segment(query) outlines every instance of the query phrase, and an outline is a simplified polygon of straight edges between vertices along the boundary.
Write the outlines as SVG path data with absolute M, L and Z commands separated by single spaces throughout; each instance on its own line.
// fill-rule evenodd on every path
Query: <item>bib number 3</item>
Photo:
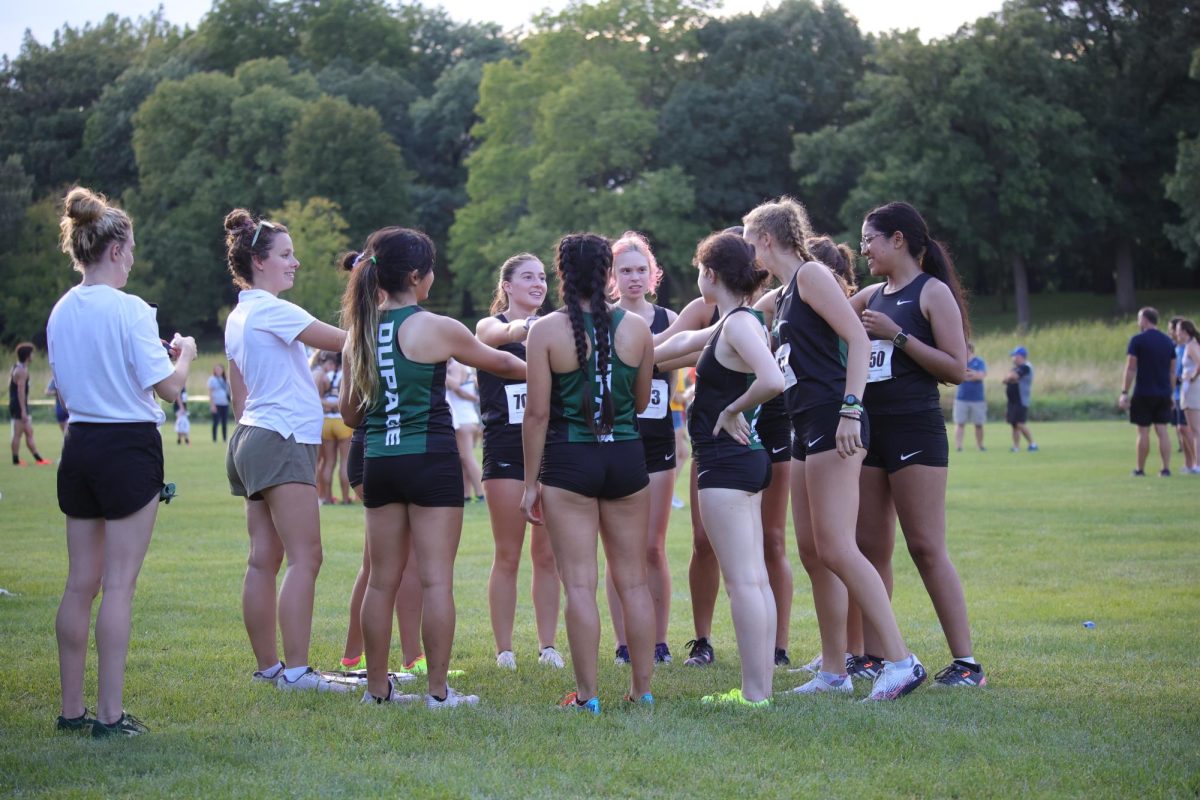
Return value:
M 650 397 L 647 407 L 638 417 L 645 419 L 663 419 L 667 417 L 669 397 L 667 381 L 660 379 L 653 379 L 651 383 Z

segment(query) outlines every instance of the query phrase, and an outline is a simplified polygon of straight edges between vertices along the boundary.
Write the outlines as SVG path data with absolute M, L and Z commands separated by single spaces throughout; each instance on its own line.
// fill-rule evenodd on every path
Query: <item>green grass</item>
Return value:
M 179 485 L 179 499 L 163 508 L 135 601 L 126 706 L 151 725 L 152 735 L 123 742 L 99 742 L 52 732 L 58 697 L 53 619 L 66 571 L 62 527 L 51 469 L 0 469 L 0 512 L 6 556 L 0 564 L 0 587 L 19 594 L 0 601 L 0 797 L 176 796 L 661 797 L 685 795 L 787 797 L 1197 796 L 1200 791 L 1200 680 L 1195 669 L 1200 563 L 1196 518 L 1198 477 L 1130 479 L 1133 433 L 1125 423 L 1091 422 L 1035 425 L 1041 454 L 1009 454 L 1003 425 L 988 426 L 990 452 L 955 454 L 949 480 L 950 550 L 966 586 L 977 650 L 992 679 L 989 689 L 945 692 L 924 688 L 900 702 L 870 708 L 843 698 L 784 698 L 769 712 L 703 709 L 699 695 L 737 685 L 738 671 L 728 607 L 723 596 L 716 615 L 717 664 L 701 671 L 677 664 L 656 671 L 654 712 L 620 708 L 626 673 L 602 659 L 600 692 L 607 710 L 598 720 L 560 713 L 551 706 L 571 685 L 570 673 L 538 668 L 525 565 L 515 638 L 520 669 L 515 676 L 494 668 L 485 587 L 492 550 L 485 508 L 469 507 L 455 576 L 459 618 L 453 665 L 467 671 L 457 685 L 484 698 L 480 709 L 436 716 L 419 709 L 368 709 L 343 696 L 293 696 L 247 682 L 252 663 L 239 611 L 246 542 L 240 504 L 225 492 L 220 450 L 198 433 L 190 449 L 166 444 L 167 476 Z M 332 507 L 322 511 L 326 560 L 319 580 L 312 648 L 314 664 L 332 665 L 341 654 L 349 589 L 361 556 L 362 510 Z M 948 660 L 940 629 L 911 563 L 899 548 L 895 606 L 908 642 L 932 671 Z M 678 656 L 691 631 L 686 572 L 690 536 L 686 513 L 673 514 L 668 541 L 674 585 L 670 640 Z M 797 587 L 791 627 L 793 660 L 800 664 L 819 649 L 808 585 L 792 549 Z M 43 424 L 36 431 L 46 454 L 58 456 L 58 430 Z M 95 703 L 94 657 L 89 659 L 88 698 Z M 801 676 L 782 673 L 775 688 L 796 686 Z M 601 656 L 614 645 L 606 625 Z

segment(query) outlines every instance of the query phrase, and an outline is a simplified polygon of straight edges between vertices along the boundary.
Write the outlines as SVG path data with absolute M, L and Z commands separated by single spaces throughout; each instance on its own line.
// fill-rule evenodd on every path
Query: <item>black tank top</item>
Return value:
M 9 401 L 10 413 L 15 414 L 19 413 L 20 407 L 20 402 L 18 390 L 14 375 L 18 365 L 14 365 L 10 370 Z M 27 378 L 25 388 L 25 393 L 26 409 L 28 409 L 29 383 Z
M 936 379 L 903 351 L 892 346 L 890 341 L 874 340 L 872 344 L 872 366 L 871 375 L 865 391 L 864 407 L 871 416 L 907 414 L 939 410 L 940 402 Z M 890 295 L 881 288 L 875 292 L 868 302 L 867 309 L 885 314 L 894 321 L 910 339 L 914 338 L 929 346 L 936 346 L 932 327 L 920 309 L 920 298 L 923 288 L 932 277 L 926 273 L 921 273 L 905 287 Z M 890 369 L 885 365 L 890 352 Z
M 795 274 L 781 293 L 774 331 L 780 342 L 776 355 L 785 376 L 785 395 L 788 412 L 793 415 L 821 405 L 841 402 L 845 395 L 846 359 L 846 345 L 818 313 L 799 297 Z
M 689 410 L 688 429 L 694 447 L 716 448 L 718 452 L 727 451 L 733 452 L 764 449 L 755 427 L 760 407 L 751 408 L 743 412 L 750 428 L 750 446 L 739 444 L 723 430 L 715 438 L 712 433 L 721 412 L 731 403 L 743 394 L 756 377 L 753 373 L 745 373 L 731 370 L 720 363 L 716 355 L 716 348 L 725 323 L 732 314 L 744 311 L 753 314 L 753 310 L 745 307 L 739 307 L 732 310 L 721 322 L 704 347 L 696 368 L 695 396 Z
M 665 439 L 670 440 L 674 438 L 674 428 L 669 409 L 673 373 L 659 371 L 656 364 L 652 374 L 651 395 L 645 414 L 658 414 L 662 416 L 637 416 L 638 431 L 643 439 Z M 670 325 L 666 308 L 653 305 L 654 316 L 649 328 L 652 334 L 660 333 Z
M 481 417 L 483 426 L 483 446 L 485 451 L 506 452 L 505 460 L 511 460 L 515 451 L 518 455 L 522 449 L 521 423 L 523 419 L 526 396 L 526 381 L 505 379 L 482 370 L 477 370 Z M 523 341 L 503 344 L 495 349 L 512 354 L 524 361 L 526 360 L 526 346 Z M 502 313 L 494 317 L 506 325 L 510 320 Z
M 761 405 L 757 426 L 760 434 L 775 425 L 786 425 L 789 415 L 785 399 L 785 393 L 780 393 Z M 780 344 L 778 337 L 773 331 L 770 336 L 770 345 L 773 352 L 777 352 Z M 782 298 L 782 291 L 776 295 L 776 310 L 775 319 L 779 320 L 779 309 Z

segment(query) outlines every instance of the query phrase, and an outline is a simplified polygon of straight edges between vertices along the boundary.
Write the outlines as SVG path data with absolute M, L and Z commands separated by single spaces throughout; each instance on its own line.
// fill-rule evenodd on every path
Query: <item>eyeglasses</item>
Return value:
M 860 252 L 865 251 L 873 239 L 885 235 L 885 234 L 877 232 L 865 237 L 860 240 Z
M 274 223 L 269 222 L 265 220 L 260 220 L 257 225 L 251 242 L 251 249 L 255 246 L 261 232 L 264 227 L 273 230 L 277 227 Z

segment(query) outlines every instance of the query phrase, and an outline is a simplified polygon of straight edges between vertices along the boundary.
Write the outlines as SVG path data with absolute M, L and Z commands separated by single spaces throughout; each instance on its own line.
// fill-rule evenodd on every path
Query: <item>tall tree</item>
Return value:
M 338 325 L 340 302 L 349 275 L 340 268 L 339 257 L 351 247 L 346 233 L 347 225 L 336 203 L 320 197 L 314 197 L 302 204 L 293 200 L 286 202 L 282 208 L 270 212 L 269 216 L 285 224 L 294 244 L 296 257 L 301 265 L 297 272 L 294 286 L 287 298 L 327 323 Z

